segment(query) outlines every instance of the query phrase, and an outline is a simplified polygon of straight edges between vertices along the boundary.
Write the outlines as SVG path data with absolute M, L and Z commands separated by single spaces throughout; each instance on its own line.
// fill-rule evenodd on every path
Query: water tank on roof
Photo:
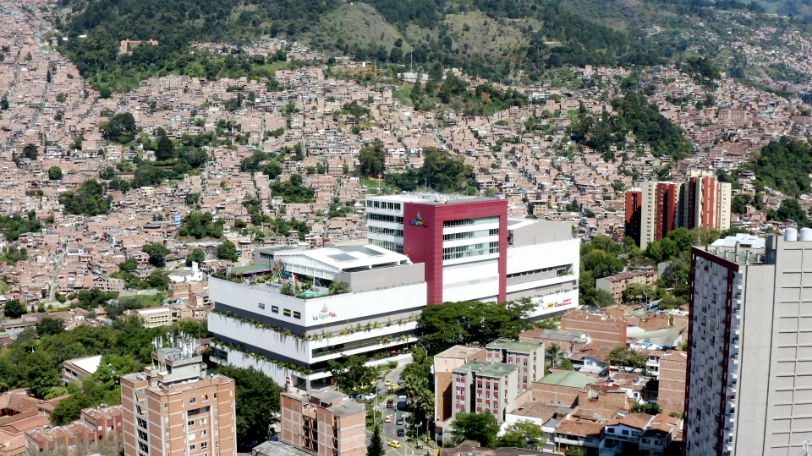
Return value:
M 786 228 L 784 232 L 784 240 L 790 242 L 798 241 L 797 240 L 797 230 L 793 228 Z
M 800 231 L 800 235 L 799 240 L 802 241 L 812 241 L 812 229 L 808 228 L 802 228 Z

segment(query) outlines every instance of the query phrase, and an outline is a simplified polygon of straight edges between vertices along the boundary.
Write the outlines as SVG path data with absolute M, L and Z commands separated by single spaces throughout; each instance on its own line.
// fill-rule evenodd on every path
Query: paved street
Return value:
M 400 366 L 387 374 L 386 377 L 377 384 L 377 390 L 378 396 L 377 401 L 372 401 L 371 406 L 377 410 L 383 412 L 383 420 L 387 416 L 391 416 L 391 423 L 382 422 L 382 436 L 386 450 L 386 456 L 415 456 L 422 455 L 425 451 L 425 449 L 418 450 L 414 449 L 406 444 L 407 436 L 397 437 L 397 430 L 401 428 L 405 429 L 408 413 L 403 411 L 397 410 L 397 396 L 403 394 L 402 387 L 393 393 L 389 393 L 384 381 L 389 380 L 393 384 L 397 383 L 400 384 L 400 376 L 404 366 Z M 387 444 L 391 441 L 397 441 L 401 442 L 401 448 L 395 449 Z M 391 398 L 394 402 L 394 407 L 390 409 L 386 408 L 386 401 Z M 396 420 L 403 416 L 404 424 L 398 425 Z M 371 436 L 372 432 L 367 430 L 367 441 Z

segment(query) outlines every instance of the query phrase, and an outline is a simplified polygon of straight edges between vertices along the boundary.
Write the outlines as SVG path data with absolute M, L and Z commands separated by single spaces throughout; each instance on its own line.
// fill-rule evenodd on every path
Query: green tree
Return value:
M 365 176 L 378 176 L 383 174 L 385 164 L 386 152 L 384 149 L 382 140 L 376 138 L 372 145 L 362 148 L 359 154 L 359 171 Z
M 350 356 L 342 355 L 340 359 L 328 361 L 328 366 L 335 382 L 340 390 L 348 394 L 355 393 L 359 393 L 373 388 L 379 372 L 378 367 L 366 366 L 366 358 L 363 356 Z
M 206 255 L 205 251 L 196 247 L 186 258 L 186 266 L 191 267 L 193 262 L 200 264 L 205 261 Z
M 3 308 L 4 315 L 9 318 L 18 318 L 27 312 L 26 308 L 20 301 L 15 299 L 11 299 L 6 302 Z
M 219 245 L 217 249 L 217 255 L 219 259 L 223 259 L 231 261 L 237 261 L 239 257 L 237 253 L 236 247 L 234 243 L 230 241 L 225 241 Z
M 140 366 L 138 362 L 133 356 L 129 355 L 106 354 L 102 358 L 97 370 L 93 375 L 93 379 L 100 383 L 106 390 L 114 390 L 118 386 L 120 377 L 137 371 Z
M 134 116 L 130 113 L 123 113 L 114 115 L 108 122 L 101 123 L 101 130 L 102 128 L 104 138 L 110 141 L 121 143 L 130 143 L 134 138 L 137 131 Z
M 169 160 L 175 158 L 176 154 L 174 144 L 170 138 L 165 134 L 159 136 L 155 150 L 155 154 L 156 160 L 161 161 Z
M 115 169 L 112 167 L 108 166 L 101 169 L 100 174 L 100 178 L 104 180 L 110 180 L 114 178 L 115 176 Z
M 143 247 L 142 250 L 149 255 L 149 263 L 156 267 L 165 267 L 165 259 L 166 255 L 171 251 L 162 244 L 154 243 L 153 244 L 149 244 Z
M 58 403 L 50 415 L 49 419 L 52 425 L 61 426 L 70 424 L 72 422 L 81 418 L 81 413 L 82 409 L 93 406 L 87 396 L 83 394 L 74 394 L 71 397 L 64 399 Z
M 540 425 L 526 420 L 520 420 L 515 423 L 507 426 L 504 431 L 503 435 L 499 439 L 499 447 L 511 447 L 535 450 L 540 450 L 544 445 L 546 441 L 546 437 Z
M 29 143 L 24 146 L 23 151 L 23 156 L 30 160 L 36 160 L 38 155 L 38 148 L 34 143 Z
M 272 418 L 279 410 L 279 400 L 282 388 L 261 372 L 252 368 L 247 369 L 223 365 L 216 372 L 234 380 L 236 387 L 236 400 L 235 409 L 237 436 L 238 441 L 258 440 L 267 438 Z
M 63 173 L 60 167 L 56 166 L 53 166 L 49 168 L 48 172 L 49 180 L 61 180 L 63 176 Z
M 44 398 L 52 387 L 59 385 L 61 381 L 59 373 L 55 368 L 56 363 L 51 355 L 42 351 L 36 351 L 25 358 L 25 361 L 18 367 L 21 369 L 25 383 L 29 385 L 32 395 L 38 398 Z
M 373 429 L 373 433 L 370 439 L 366 454 L 368 456 L 384 456 L 386 452 L 384 446 L 383 441 L 381 437 L 379 425 L 376 424 Z
M 126 260 L 118 265 L 120 271 L 127 273 L 130 273 L 136 270 L 138 266 L 137 259 L 131 258 Z
M 651 415 L 657 415 L 662 412 L 662 408 L 658 404 L 654 403 L 647 403 L 641 404 L 636 402 L 631 409 L 631 413 L 645 413 Z
M 536 307 L 528 298 L 502 304 L 487 302 L 448 302 L 438 306 L 430 306 L 424 309 L 419 320 L 422 335 L 430 354 L 436 354 L 455 345 L 463 345 L 475 342 L 488 341 L 501 337 L 517 338 L 521 332 L 534 326 L 527 316 Z
M 44 318 L 36 325 L 37 333 L 42 337 L 48 335 L 54 335 L 59 334 L 65 331 L 64 322 L 60 319 Z
M 459 413 L 453 424 L 452 436 L 457 443 L 467 440 L 472 440 L 478 442 L 483 447 L 491 448 L 496 446 L 498 443 L 497 435 L 499 431 L 499 426 L 493 414 L 488 411 L 478 413 Z
M 92 216 L 110 213 L 110 198 L 105 198 L 103 186 L 95 180 L 91 179 L 83 183 L 77 190 L 64 192 L 60 194 L 58 198 L 60 203 L 64 206 L 65 212 L 72 214 Z
M 558 344 L 551 344 L 546 350 L 545 356 L 546 354 L 545 360 L 551 369 L 557 368 L 563 361 L 569 359 Z
M 584 454 L 582 450 L 578 447 L 574 446 L 569 446 L 571 447 L 568 447 L 564 454 L 564 456 L 584 456 Z
M 645 368 L 647 357 L 644 353 L 633 350 L 628 347 L 615 347 L 607 356 L 605 361 L 608 365 L 624 367 Z

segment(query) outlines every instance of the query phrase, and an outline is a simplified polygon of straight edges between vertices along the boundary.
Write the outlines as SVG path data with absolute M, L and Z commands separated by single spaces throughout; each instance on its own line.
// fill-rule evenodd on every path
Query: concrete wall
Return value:
M 567 240 L 572 237 L 572 225 L 568 223 L 543 220 L 536 220 L 533 224 L 509 230 L 513 237 L 513 243 L 511 247 L 514 248 L 558 241 Z
M 496 300 L 499 293 L 499 264 L 498 259 L 492 259 L 456 265 L 448 265 L 443 267 L 443 299 L 447 302 L 453 302 L 475 300 Z
M 398 312 L 415 311 L 424 308 L 426 301 L 426 283 L 420 283 L 358 293 L 351 293 L 308 299 L 286 296 L 272 290 L 210 278 L 210 297 L 213 302 L 225 304 L 232 308 L 267 317 L 282 324 L 305 328 L 322 328 L 331 324 L 369 318 L 375 315 Z M 284 309 L 290 310 L 291 316 L 284 315 Z M 273 312 L 274 305 L 278 307 L 278 313 Z M 297 311 L 302 318 L 293 317 Z
M 349 273 L 339 273 L 339 280 L 349 283 L 349 289 L 353 292 L 360 292 L 423 282 L 425 278 L 425 265 L 421 263 L 420 264 L 404 265 L 400 265 L 396 267 L 374 269 Z

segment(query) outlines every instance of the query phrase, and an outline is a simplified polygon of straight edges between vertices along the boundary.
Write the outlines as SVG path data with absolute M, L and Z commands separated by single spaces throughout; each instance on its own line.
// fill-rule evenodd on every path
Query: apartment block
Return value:
M 588 335 L 578 332 L 540 328 L 535 328 L 521 333 L 519 337 L 519 341 L 533 342 L 542 344 L 547 348 L 553 345 L 557 345 L 568 357 L 580 350 L 591 342 L 591 338 Z
M 685 395 L 687 375 L 687 352 L 673 350 L 665 353 L 659 359 L 659 376 L 658 374 L 659 385 L 657 399 L 658 404 L 666 413 L 675 412 L 684 413 L 685 405 Z
M 521 392 L 532 389 L 532 383 L 539 380 L 544 376 L 545 366 L 545 350 L 543 345 L 538 343 L 517 341 L 508 339 L 498 339 L 486 345 L 486 362 L 491 363 L 502 363 L 518 366 L 518 391 Z
M 485 350 L 479 347 L 459 346 L 454 346 L 434 356 L 433 361 L 434 365 L 435 423 L 436 434 L 441 435 L 446 423 L 450 421 L 453 415 L 453 406 L 455 402 L 453 385 L 455 378 L 454 370 L 471 361 L 485 362 Z
M 220 375 L 208 375 L 201 355 L 197 354 L 197 341 L 186 340 L 175 343 L 171 348 L 157 348 L 152 355 L 152 366 L 139 373 L 131 374 L 121 377 L 122 403 L 124 430 L 124 456 L 167 456 L 175 454 L 183 454 L 189 456 L 236 456 L 235 399 L 235 385 L 233 379 Z
M 653 286 L 656 282 L 657 278 L 657 272 L 653 267 L 633 270 L 597 279 L 595 284 L 596 288 L 604 290 L 611 293 L 616 303 L 620 304 L 624 302 L 624 293 L 630 284 L 636 284 Z
M 625 197 L 625 215 L 624 219 L 625 235 L 634 239 L 643 250 L 648 244 L 664 237 L 671 231 L 679 227 L 693 228 L 698 227 L 727 230 L 730 226 L 731 184 L 719 182 L 714 175 L 705 171 L 688 170 L 686 182 L 644 182 L 639 186 L 627 190 Z
M 507 412 L 512 412 L 515 408 L 515 401 L 518 395 L 518 366 L 500 363 L 494 364 L 485 364 L 478 361 L 472 361 L 454 370 L 455 377 L 454 386 L 454 399 L 453 418 L 459 413 L 480 413 L 484 411 L 492 412 L 498 423 L 503 423 Z
M 595 383 L 598 379 L 587 375 L 572 371 L 567 371 L 563 372 L 555 372 L 548 375 L 540 381 L 533 384 L 533 398 L 538 401 L 547 404 L 564 407 L 574 407 L 578 402 L 578 398 L 581 390 L 586 387 Z
M 366 430 L 366 407 L 346 395 L 330 388 L 325 388 L 308 395 L 302 395 L 286 392 L 281 393 L 280 401 L 281 427 L 280 441 L 313 454 L 323 456 L 364 456 L 366 452 L 365 434 Z
M 812 323 L 805 310 L 812 298 L 812 230 L 804 228 L 799 235 L 795 229 L 786 229 L 783 237 L 772 236 L 765 239 L 742 234 L 721 239 L 706 247 L 692 249 L 690 342 L 691 346 L 688 356 L 685 414 L 685 455 L 754 455 L 785 456 L 800 454 L 805 443 L 812 440 L 812 427 L 808 426 L 810 412 L 808 388 L 812 387 Z

